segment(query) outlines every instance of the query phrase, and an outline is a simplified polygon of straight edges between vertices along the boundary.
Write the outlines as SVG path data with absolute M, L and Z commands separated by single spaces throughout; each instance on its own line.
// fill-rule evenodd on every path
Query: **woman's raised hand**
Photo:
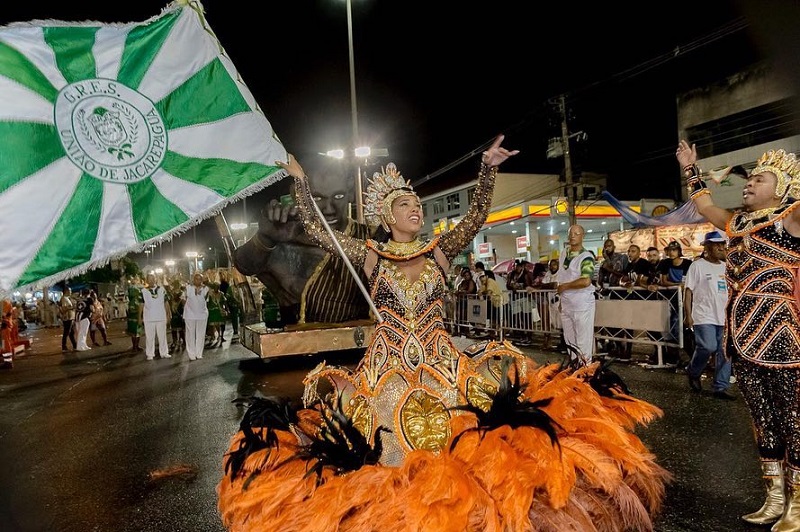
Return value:
M 276 160 L 275 163 L 287 172 L 290 176 L 295 177 L 301 178 L 305 176 L 303 169 L 297 161 L 292 154 L 288 154 L 288 162 Z
M 502 147 L 501 145 L 504 139 L 504 135 L 500 134 L 496 138 L 492 145 L 482 154 L 482 162 L 488 166 L 498 166 L 510 157 L 519 153 L 519 150 L 509 150 Z

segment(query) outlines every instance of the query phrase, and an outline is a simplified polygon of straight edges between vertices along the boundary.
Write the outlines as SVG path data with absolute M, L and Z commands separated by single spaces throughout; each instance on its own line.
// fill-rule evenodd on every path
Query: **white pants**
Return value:
M 583 310 L 564 310 L 562 307 L 561 318 L 564 340 L 566 344 L 578 350 L 578 355 L 587 364 L 591 362 L 594 350 L 594 325 L 595 307 L 593 304 L 590 308 Z M 573 360 L 576 356 L 576 353 L 570 353 Z
M 90 321 L 87 317 L 78 321 L 77 338 L 77 345 L 76 350 L 82 351 L 91 349 L 87 344 L 87 337 L 90 325 Z
M 154 358 L 155 354 L 156 337 L 157 335 L 158 341 L 159 355 L 163 358 L 169 357 L 166 330 L 166 320 L 163 321 L 148 321 L 144 322 L 144 326 L 146 339 L 146 357 L 149 359 Z
M 198 358 L 202 358 L 204 348 L 207 323 L 207 317 L 200 319 L 184 319 L 185 325 L 185 330 L 186 348 L 187 354 L 190 360 Z

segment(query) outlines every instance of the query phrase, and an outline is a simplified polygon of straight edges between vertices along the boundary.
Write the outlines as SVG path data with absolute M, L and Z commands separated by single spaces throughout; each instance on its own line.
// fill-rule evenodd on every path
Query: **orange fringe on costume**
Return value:
M 658 514 L 670 474 L 654 462 L 654 457 L 631 430 L 663 415 L 659 408 L 627 395 L 624 401 L 599 396 L 585 381 L 597 365 L 570 374 L 552 365 L 528 370 L 525 398 L 532 401 L 553 398 L 544 409 L 558 425 L 558 445 L 553 446 L 547 434 L 537 428 L 504 426 L 484 434 L 475 430 L 463 435 L 452 452 L 412 451 L 399 468 L 371 465 L 338 477 L 326 470 L 320 487 L 314 474 L 306 477 L 307 463 L 291 459 L 298 446 L 295 435 L 279 431 L 279 447 L 249 455 L 241 472 L 232 480 L 227 474 L 217 487 L 222 522 L 230 531 L 362 531 L 367 530 L 486 531 L 652 531 L 652 516 Z M 475 415 L 467 414 L 453 417 L 453 436 L 477 425 Z M 314 423 L 314 411 L 301 411 L 301 423 Z M 229 451 L 237 450 L 241 433 L 234 437 Z

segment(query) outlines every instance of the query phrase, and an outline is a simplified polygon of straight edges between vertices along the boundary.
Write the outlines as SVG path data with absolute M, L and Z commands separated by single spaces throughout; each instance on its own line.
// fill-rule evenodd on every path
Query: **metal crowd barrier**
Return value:
M 655 291 L 637 287 L 631 289 L 616 287 L 598 290 L 595 320 L 595 339 L 642 345 L 654 345 L 657 351 L 657 364 L 645 364 L 651 368 L 668 368 L 676 365 L 663 363 L 663 347 L 683 348 L 683 292 L 676 287 L 662 287 Z M 553 289 L 513 292 L 505 291 L 503 303 L 488 301 L 486 296 L 450 293 L 446 299 L 445 310 L 445 322 L 453 335 L 462 335 L 471 330 L 479 336 L 488 335 L 502 340 L 509 335 L 525 338 L 534 335 L 549 335 L 557 337 L 561 334 L 557 292 Z M 595 355 L 605 355 L 596 350 Z

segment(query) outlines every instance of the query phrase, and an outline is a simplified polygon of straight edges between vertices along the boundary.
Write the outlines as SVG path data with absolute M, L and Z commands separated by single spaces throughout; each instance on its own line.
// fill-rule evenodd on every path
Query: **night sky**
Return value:
M 559 173 L 564 159 L 546 159 L 547 138 L 560 136 L 560 119 L 551 102 L 563 94 L 567 99 L 570 132 L 585 131 L 587 140 L 572 145 L 573 169 L 609 174 L 608 190 L 620 199 L 635 200 L 645 197 L 673 198 L 679 184 L 673 150 L 677 143 L 676 94 L 723 78 L 760 61 L 775 61 L 789 72 L 797 71 L 794 36 L 799 19 L 797 2 L 715 1 L 689 3 L 661 2 L 534 2 L 512 1 L 472 2 L 400 0 L 352 0 L 358 118 L 360 143 L 389 149 L 390 158 L 423 194 L 474 177 L 478 155 L 461 160 L 474 151 L 478 153 L 498 132 L 507 134 L 506 146 L 522 151 L 502 168 L 508 172 Z M 290 0 L 267 2 L 203 1 L 207 20 L 286 147 L 302 161 L 304 156 L 349 143 L 352 130 L 346 8 L 345 0 Z M 75 0 L 50 6 L 35 2 L 4 3 L 0 23 L 46 18 L 65 20 L 140 21 L 158 14 L 167 3 L 147 0 L 120 2 Z M 246 210 L 254 220 L 260 199 L 252 197 Z M 263 14 L 248 10 L 258 4 Z

